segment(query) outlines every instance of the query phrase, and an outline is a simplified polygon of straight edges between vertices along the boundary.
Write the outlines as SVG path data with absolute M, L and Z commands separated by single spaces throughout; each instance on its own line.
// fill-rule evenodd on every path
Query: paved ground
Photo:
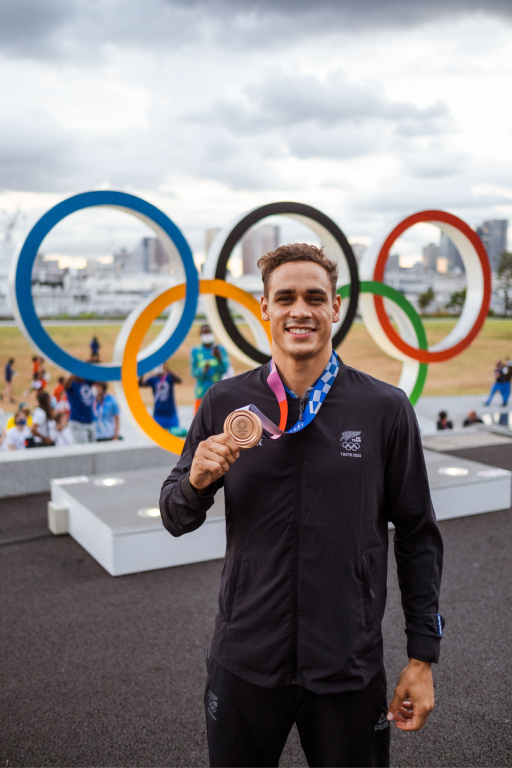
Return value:
M 205 677 L 203 649 L 208 646 L 213 623 L 221 561 L 212 562 L 113 579 L 68 536 L 28 541 L 0 547 L 0 578 L 3 600 L 1 639 L 4 675 L 0 687 L 0 765 L 8 766 L 207 766 L 201 694 Z M 447 553 L 441 606 L 447 621 L 441 663 L 435 670 L 437 706 L 423 733 L 405 735 L 393 731 L 392 766 L 512 766 L 512 711 L 511 704 L 512 570 L 511 566 L 512 509 L 500 512 L 441 523 Z M 45 532 L 45 496 L 0 501 L 0 540 Z M 392 685 L 406 660 L 402 618 L 393 564 L 391 560 L 388 608 L 384 625 L 388 679 Z M 512 446 L 494 446 L 457 452 L 466 457 L 512 469 Z M 292 732 L 281 762 L 284 767 L 306 765 L 296 734 Z

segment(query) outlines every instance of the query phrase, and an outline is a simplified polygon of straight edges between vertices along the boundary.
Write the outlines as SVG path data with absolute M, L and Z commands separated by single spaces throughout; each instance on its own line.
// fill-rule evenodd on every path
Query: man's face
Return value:
M 339 321 L 341 299 L 337 295 L 333 302 L 330 279 L 325 269 L 314 262 L 290 262 L 279 267 L 270 275 L 269 296 L 261 299 L 262 316 L 264 320 L 269 320 L 273 342 L 285 353 L 296 359 L 305 359 L 313 357 L 331 343 L 332 323 Z

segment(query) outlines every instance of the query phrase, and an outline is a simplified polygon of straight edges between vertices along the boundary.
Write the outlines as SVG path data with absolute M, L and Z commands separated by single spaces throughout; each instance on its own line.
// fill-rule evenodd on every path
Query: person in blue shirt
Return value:
M 174 384 L 179 384 L 183 381 L 179 376 L 171 371 L 167 363 L 165 363 L 147 378 L 141 377 L 139 380 L 139 387 L 151 387 L 154 397 L 154 408 L 153 417 L 159 425 L 168 430 L 174 427 L 179 427 L 179 421 L 174 398 Z
M 223 346 L 215 345 L 215 338 L 209 325 L 206 324 L 201 326 L 200 333 L 201 344 L 192 348 L 190 362 L 192 375 L 196 380 L 194 413 L 196 413 L 203 397 L 208 389 L 215 383 L 221 380 L 228 373 L 230 366 L 229 356 Z
M 93 412 L 96 429 L 96 437 L 97 441 L 110 441 L 119 439 L 119 429 L 120 425 L 119 408 L 116 398 L 108 392 L 108 386 L 107 382 L 97 382 L 95 386 L 97 391 L 96 397 L 93 402 Z
M 100 362 L 99 351 L 101 346 L 96 336 L 94 336 L 90 343 L 91 355 L 90 362 Z
M 8 398 L 10 403 L 15 403 L 15 399 L 12 397 L 13 377 L 15 374 L 13 367 L 15 361 L 14 358 L 10 358 L 5 366 L 5 387 L 3 392 L 0 396 L 0 399 Z
M 95 442 L 96 438 L 93 409 L 94 395 L 92 388 L 93 382 L 74 376 L 69 376 L 66 380 L 64 384 L 70 408 L 70 420 L 69 425 L 76 443 L 84 443 Z

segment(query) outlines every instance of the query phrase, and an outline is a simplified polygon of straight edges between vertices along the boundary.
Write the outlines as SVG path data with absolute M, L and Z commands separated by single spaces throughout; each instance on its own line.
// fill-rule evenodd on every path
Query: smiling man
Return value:
M 182 456 L 163 487 L 160 501 L 163 524 L 176 537 L 202 526 L 219 487 L 225 487 L 227 547 L 220 588 L 219 605 L 209 659 L 205 703 L 211 766 L 276 766 L 291 728 L 296 723 L 309 766 L 388 766 L 390 720 L 402 731 L 421 729 L 434 705 L 431 663 L 438 661 L 443 622 L 438 609 L 443 546 L 432 506 L 418 427 L 412 408 L 404 392 L 345 365 L 332 349 L 331 328 L 340 318 L 340 297 L 336 295 L 337 267 L 314 245 L 285 245 L 259 259 L 264 288 L 261 306 L 263 319 L 271 321 L 273 362 L 214 386 L 208 391 L 191 427 Z M 386 599 L 388 520 L 395 525 L 394 545 L 407 635 L 408 662 L 399 679 L 392 702 L 387 708 L 381 625 Z M 270 440 L 267 433 L 255 448 L 240 452 L 232 437 L 222 431 L 225 418 L 234 410 L 251 403 L 276 424 L 287 413 L 286 434 Z

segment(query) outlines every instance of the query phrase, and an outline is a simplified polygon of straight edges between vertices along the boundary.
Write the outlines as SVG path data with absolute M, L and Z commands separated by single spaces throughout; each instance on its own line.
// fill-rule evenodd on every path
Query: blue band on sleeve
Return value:
M 438 613 L 437 616 L 437 623 L 439 637 L 440 636 L 444 635 L 443 634 L 442 617 L 441 614 Z

